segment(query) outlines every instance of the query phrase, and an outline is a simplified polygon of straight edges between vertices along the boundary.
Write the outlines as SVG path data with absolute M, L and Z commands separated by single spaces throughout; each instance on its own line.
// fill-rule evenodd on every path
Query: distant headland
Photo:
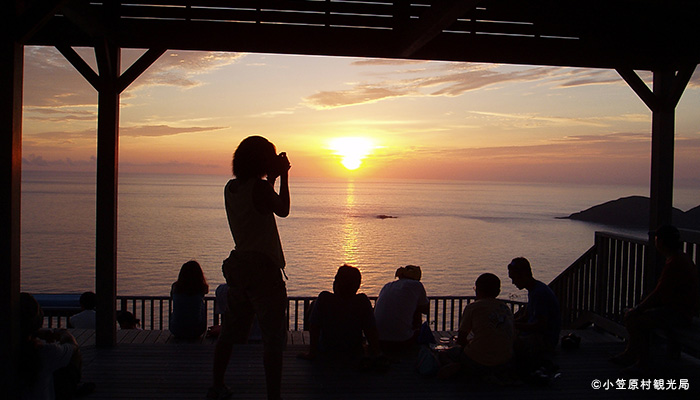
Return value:
M 647 229 L 650 210 L 650 198 L 642 196 L 629 196 L 606 202 L 561 218 L 597 223 L 619 227 Z M 685 212 L 677 208 L 673 208 L 672 213 L 672 218 L 673 222 L 677 227 L 685 229 L 700 230 L 700 206 L 697 206 Z

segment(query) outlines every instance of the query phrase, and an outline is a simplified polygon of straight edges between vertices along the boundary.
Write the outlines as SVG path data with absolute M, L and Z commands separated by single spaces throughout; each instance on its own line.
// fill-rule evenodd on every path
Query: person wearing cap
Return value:
M 629 334 L 629 338 L 625 351 L 610 360 L 615 363 L 622 366 L 632 366 L 637 369 L 646 369 L 648 365 L 650 338 L 651 333 L 654 329 L 685 326 L 689 326 L 693 317 L 697 315 L 700 304 L 698 269 L 689 256 L 682 251 L 682 244 L 678 229 L 670 225 L 665 225 L 656 230 L 654 234 L 656 249 L 666 260 L 656 287 L 635 307 L 627 311 L 625 315 L 625 325 Z
M 511 279 L 513 284 L 519 289 L 528 289 L 528 301 L 524 311 L 515 315 L 515 327 L 518 334 L 515 343 L 515 353 L 526 358 L 535 359 L 552 353 L 558 343 L 561 326 L 561 319 L 559 302 L 549 286 L 533 277 L 532 269 L 528 260 L 522 256 L 512 260 L 508 267 L 508 275 Z
M 394 276 L 398 279 L 388 283 L 381 289 L 375 305 L 374 312 L 381 348 L 385 351 L 399 351 L 407 349 L 415 345 L 422 321 L 422 314 L 427 314 L 429 310 L 429 304 L 424 286 L 420 281 L 422 273 L 419 266 L 409 265 L 398 268 Z

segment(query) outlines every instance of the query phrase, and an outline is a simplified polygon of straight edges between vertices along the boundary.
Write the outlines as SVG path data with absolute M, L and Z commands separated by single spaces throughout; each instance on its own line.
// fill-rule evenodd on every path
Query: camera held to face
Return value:
M 289 169 L 290 165 L 289 161 L 285 152 L 282 152 L 274 158 L 271 163 L 270 167 L 270 171 L 267 176 L 277 177 L 281 175 Z

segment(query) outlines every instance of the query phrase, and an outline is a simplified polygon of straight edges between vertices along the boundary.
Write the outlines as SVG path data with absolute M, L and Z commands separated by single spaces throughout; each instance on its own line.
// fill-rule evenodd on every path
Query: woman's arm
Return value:
M 279 194 L 274 191 L 274 179 L 265 181 L 261 180 L 257 183 L 254 189 L 254 200 L 257 210 L 262 213 L 271 212 L 283 218 L 289 215 L 290 209 L 290 194 L 288 182 L 288 173 L 286 172 L 280 176 L 280 187 Z

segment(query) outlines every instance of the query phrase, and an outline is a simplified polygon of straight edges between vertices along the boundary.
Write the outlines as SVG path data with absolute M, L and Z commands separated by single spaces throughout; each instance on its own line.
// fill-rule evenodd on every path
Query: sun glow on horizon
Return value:
M 330 140 L 329 148 L 335 152 L 335 154 L 341 157 L 341 162 L 346 169 L 351 170 L 357 170 L 362 164 L 363 159 L 368 156 L 375 147 L 371 139 L 360 137 L 341 137 Z

